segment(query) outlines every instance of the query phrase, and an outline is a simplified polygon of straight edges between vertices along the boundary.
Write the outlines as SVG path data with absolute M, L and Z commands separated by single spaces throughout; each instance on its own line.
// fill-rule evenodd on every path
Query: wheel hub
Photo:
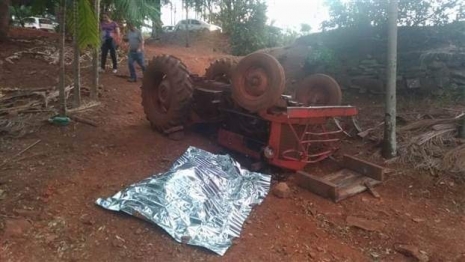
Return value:
M 301 103 L 306 106 L 318 106 L 339 105 L 341 102 L 342 96 L 340 88 L 338 84 L 334 79 L 327 75 L 321 74 L 315 74 L 307 77 L 301 81 L 298 85 L 294 94 L 296 101 Z
M 256 97 L 260 96 L 264 94 L 267 88 L 268 84 L 268 77 L 266 73 L 263 69 L 259 68 L 255 68 L 248 71 L 245 76 L 245 90 L 248 95 Z
M 323 87 L 317 86 L 310 87 L 300 100 L 304 101 L 309 105 L 314 105 L 314 106 L 327 104 L 327 95 Z

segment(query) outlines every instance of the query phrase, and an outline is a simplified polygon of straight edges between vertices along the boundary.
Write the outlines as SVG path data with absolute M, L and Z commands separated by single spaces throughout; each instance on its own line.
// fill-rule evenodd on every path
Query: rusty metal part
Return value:
M 254 53 L 242 59 L 237 66 L 233 74 L 232 83 L 232 94 L 234 101 L 242 107 L 251 112 L 256 112 L 270 108 L 279 100 L 284 89 L 285 78 L 283 69 L 279 62 L 273 57 L 269 55 L 260 53 Z
M 331 107 L 289 107 L 287 110 L 279 112 L 271 112 L 264 111 L 260 112 L 258 116 L 262 119 L 269 122 L 269 131 L 267 131 L 268 136 L 260 139 L 254 139 L 241 130 L 237 131 L 220 131 L 221 135 L 218 138 L 218 143 L 233 150 L 241 152 L 255 158 L 263 158 L 270 164 L 287 169 L 296 171 L 301 170 L 308 164 L 321 161 L 332 155 L 338 148 L 337 143 L 340 139 L 339 135 L 342 134 L 342 130 L 338 129 L 336 125 L 331 130 L 324 127 L 332 117 L 341 116 L 352 116 L 357 114 L 356 108 L 349 106 L 335 106 Z
M 233 86 L 191 74 L 185 82 L 185 67 L 173 57 L 156 58 L 149 73 L 144 76 L 145 110 L 150 113 L 149 101 L 161 122 L 169 125 L 163 127 L 162 131 L 177 129 L 186 124 L 205 123 L 221 123 L 221 129 L 218 136 L 219 144 L 252 157 L 266 160 L 269 164 L 291 170 L 301 170 L 308 164 L 317 162 L 330 157 L 338 148 L 338 142 L 344 135 L 344 125 L 331 120 L 336 117 L 349 117 L 357 115 L 357 108 L 349 106 L 305 106 L 288 96 L 282 96 L 284 81 L 284 74 L 278 61 L 271 56 L 261 53 L 254 53 L 242 59 L 236 68 L 233 77 Z M 189 105 L 192 110 L 189 114 L 189 121 L 180 122 L 180 111 L 172 111 L 183 109 L 186 101 L 190 101 Z M 323 84 L 334 79 L 324 75 L 317 75 L 308 81 L 313 84 L 318 78 Z M 160 125 L 156 118 L 148 115 L 153 125 Z M 191 94 L 184 100 L 179 100 L 179 95 Z M 333 85 L 340 93 L 337 83 Z M 170 120 L 174 118 L 176 126 Z
M 340 105 L 342 100 L 342 93 L 340 88 L 338 84 L 334 79 L 327 75 L 321 74 L 315 74 L 307 77 L 300 82 L 297 87 L 295 92 L 294 97 L 296 101 L 301 103 L 305 106 L 319 106 Z
M 273 157 L 269 158 L 268 162 L 273 165 L 296 171 L 301 170 L 308 164 L 321 161 L 329 157 L 338 149 L 337 142 L 340 140 L 339 135 L 343 132 L 335 125 L 334 129 L 330 130 L 324 127 L 332 117 L 352 116 L 357 114 L 357 108 L 349 106 L 324 106 L 322 107 L 289 107 L 284 112 L 278 113 L 271 113 L 264 111 L 260 112 L 261 117 L 271 122 L 271 126 L 268 144 L 268 148 L 274 152 Z
M 247 156 L 257 159 L 261 159 L 260 148 L 264 145 L 258 141 L 254 141 L 244 136 L 237 133 L 226 130 L 221 128 L 218 133 L 218 142 L 220 145 L 233 150 L 234 151 L 240 152 Z M 253 143 L 256 145 L 255 147 L 251 144 Z

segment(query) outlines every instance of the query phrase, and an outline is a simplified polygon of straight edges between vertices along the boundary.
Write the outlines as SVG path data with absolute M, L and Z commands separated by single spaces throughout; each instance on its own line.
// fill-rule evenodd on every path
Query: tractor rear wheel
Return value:
M 238 59 L 225 57 L 226 58 L 221 58 L 216 60 L 210 64 L 210 65 L 206 70 L 205 77 L 209 80 L 213 80 L 221 82 L 222 82 L 230 85 L 233 72 L 238 63 Z
M 163 55 L 153 58 L 148 65 L 144 74 L 142 89 L 142 104 L 145 113 L 153 128 L 164 133 L 171 133 L 181 130 L 185 124 L 190 112 L 191 108 L 193 92 L 193 84 L 186 66 L 176 57 L 168 55 Z
M 342 93 L 339 84 L 331 77 L 327 75 L 323 74 L 315 74 L 309 76 L 305 78 L 298 84 L 294 95 L 294 99 L 298 102 L 303 104 L 306 106 L 325 106 L 340 105 L 342 100 Z
M 237 104 L 251 112 L 256 112 L 267 109 L 276 104 L 276 103 L 280 98 L 284 90 L 285 80 L 284 70 L 278 61 L 273 57 L 267 54 L 261 53 L 253 53 L 240 60 L 233 73 L 232 82 L 232 97 Z

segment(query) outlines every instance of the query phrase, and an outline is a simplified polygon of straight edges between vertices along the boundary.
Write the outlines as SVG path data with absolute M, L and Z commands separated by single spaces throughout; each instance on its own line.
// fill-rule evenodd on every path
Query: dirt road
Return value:
M 96 198 L 110 196 L 124 187 L 154 173 L 163 172 L 191 145 L 215 152 L 220 150 L 211 139 L 195 132 L 189 132 L 183 141 L 174 142 L 151 130 L 140 105 L 139 83 L 127 83 L 125 79 L 105 73 L 101 80 L 104 87 L 101 106 L 80 115 L 97 123 L 98 127 L 73 122 L 65 127 L 46 125 L 39 131 L 18 140 L 5 140 L 0 158 L 8 157 L 40 139 L 40 143 L 22 155 L 20 160 L 0 170 L 0 221 L 2 225 L 0 255 L 2 261 L 221 261 L 415 261 L 400 251 L 399 245 L 405 245 L 418 256 L 434 261 L 465 261 L 465 187 L 446 179 L 440 180 L 399 168 L 391 174 L 385 184 L 377 188 L 381 196 L 380 200 L 364 193 L 336 204 L 299 188 L 290 176 L 288 181 L 292 192 L 290 198 L 281 199 L 270 194 L 261 206 L 257 207 L 246 222 L 241 236 L 224 256 L 220 257 L 206 250 L 177 243 L 167 234 L 157 227 L 127 215 L 106 211 L 94 204 Z M 208 63 L 218 55 L 201 50 L 150 46 L 148 50 L 149 55 L 167 53 L 180 57 L 193 72 L 201 74 Z M 361 229 L 347 224 L 352 219 L 364 218 L 372 230 Z M 127 70 L 123 65 L 119 74 L 127 75 Z M 320 167 L 316 165 L 312 170 L 317 173 Z

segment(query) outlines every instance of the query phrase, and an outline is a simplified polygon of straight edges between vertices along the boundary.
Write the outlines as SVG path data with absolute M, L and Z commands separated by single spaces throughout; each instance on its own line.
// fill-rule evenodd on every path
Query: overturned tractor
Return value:
M 167 55 L 155 57 L 149 64 L 144 76 L 142 90 L 142 103 L 145 113 L 153 128 L 165 134 L 175 136 L 181 134 L 186 127 L 198 123 L 219 123 L 218 134 L 218 144 L 257 159 L 264 159 L 272 165 L 293 170 L 302 170 L 305 165 L 323 160 L 331 155 L 338 147 L 337 143 L 344 131 L 330 120 L 336 117 L 353 116 L 357 114 L 357 108 L 350 106 L 341 106 L 341 91 L 336 81 L 327 75 L 317 74 L 305 77 L 291 95 L 284 95 L 286 84 L 285 72 L 280 62 L 274 57 L 263 52 L 255 52 L 241 59 L 229 58 L 217 60 L 206 71 L 206 75 L 202 77 L 191 74 L 183 63 L 175 57 Z

